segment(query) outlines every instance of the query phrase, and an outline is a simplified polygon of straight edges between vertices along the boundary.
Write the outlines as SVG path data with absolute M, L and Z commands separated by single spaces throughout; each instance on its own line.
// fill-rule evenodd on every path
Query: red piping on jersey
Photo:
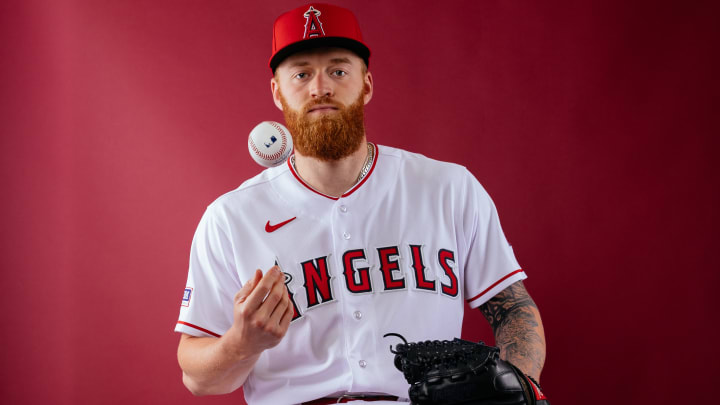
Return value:
M 358 189 L 370 176 L 374 170 L 378 160 L 379 156 L 379 149 L 377 145 L 373 144 L 375 148 L 375 156 L 371 167 L 367 174 L 362 180 L 346 193 L 339 197 L 329 196 L 318 191 L 314 189 L 303 180 L 295 171 L 290 161 L 290 158 L 287 159 L 287 163 L 289 167 L 291 172 L 300 183 L 310 190 L 317 194 L 330 199 L 335 200 L 346 197 L 350 195 Z
M 196 329 L 209 334 L 215 337 L 221 337 L 221 335 L 219 335 L 213 332 L 198 326 L 182 321 L 179 321 L 176 323 L 188 326 Z
M 508 278 L 514 275 L 523 271 L 522 269 L 518 269 L 518 270 L 512 272 L 508 274 L 499 280 L 483 291 L 474 297 L 466 300 L 468 303 L 475 300 L 480 297 L 499 284 Z

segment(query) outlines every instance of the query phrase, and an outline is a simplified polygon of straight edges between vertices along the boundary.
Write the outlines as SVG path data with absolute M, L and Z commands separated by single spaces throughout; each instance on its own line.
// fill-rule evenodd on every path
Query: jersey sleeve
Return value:
M 211 205 L 204 214 L 194 235 L 191 247 L 187 285 L 184 293 L 179 316 L 175 331 L 189 334 L 195 336 L 212 336 L 219 337 L 229 329 L 233 321 L 233 298 L 242 285 L 236 270 L 231 242 L 222 226 L 223 222 L 221 216 L 215 211 Z
M 489 195 L 472 174 L 468 173 L 468 190 L 464 218 L 468 246 L 464 270 L 465 277 L 464 292 L 466 300 L 471 308 L 476 308 L 483 304 L 510 285 L 527 277 L 515 258 L 512 248 L 505 238 L 495 206 Z

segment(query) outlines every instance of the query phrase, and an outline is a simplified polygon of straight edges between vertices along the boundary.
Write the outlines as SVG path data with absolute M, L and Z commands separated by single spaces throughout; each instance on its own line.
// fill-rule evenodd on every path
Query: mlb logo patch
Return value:
M 182 306 L 189 307 L 192 294 L 194 288 L 188 287 L 184 290 L 184 294 L 182 300 Z

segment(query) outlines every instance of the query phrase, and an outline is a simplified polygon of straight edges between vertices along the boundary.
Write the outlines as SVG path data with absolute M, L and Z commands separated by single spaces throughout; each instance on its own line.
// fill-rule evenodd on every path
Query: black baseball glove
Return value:
M 538 384 L 510 363 L 499 358 L 499 348 L 459 339 L 440 341 L 428 341 L 413 343 L 408 343 L 402 335 L 389 333 L 384 336 L 396 336 L 402 339 L 404 343 L 397 344 L 394 350 L 390 345 L 391 352 L 395 354 L 394 364 L 404 375 L 410 385 L 409 396 L 413 405 L 424 405 L 428 404 L 445 405 L 549 405 Z

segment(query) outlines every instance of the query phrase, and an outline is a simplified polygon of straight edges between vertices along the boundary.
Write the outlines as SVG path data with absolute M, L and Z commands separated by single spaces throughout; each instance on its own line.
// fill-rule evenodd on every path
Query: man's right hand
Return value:
M 284 275 L 280 270 L 278 266 L 274 266 L 263 275 L 260 270 L 256 270 L 254 277 L 242 286 L 234 298 L 234 323 L 224 336 L 226 340 L 226 348 L 232 350 L 238 359 L 249 358 L 277 345 L 286 334 L 294 314 L 294 309 L 291 303 L 284 281 Z
M 183 372 L 183 382 L 194 395 L 222 394 L 231 392 L 242 386 L 262 351 L 277 345 L 285 335 L 294 314 L 294 308 L 290 300 L 282 273 L 276 265 L 264 274 L 258 269 L 253 278 L 243 285 L 234 298 L 233 305 L 234 321 L 229 330 L 221 338 L 209 337 L 195 337 L 183 333 L 178 349 L 178 359 Z

